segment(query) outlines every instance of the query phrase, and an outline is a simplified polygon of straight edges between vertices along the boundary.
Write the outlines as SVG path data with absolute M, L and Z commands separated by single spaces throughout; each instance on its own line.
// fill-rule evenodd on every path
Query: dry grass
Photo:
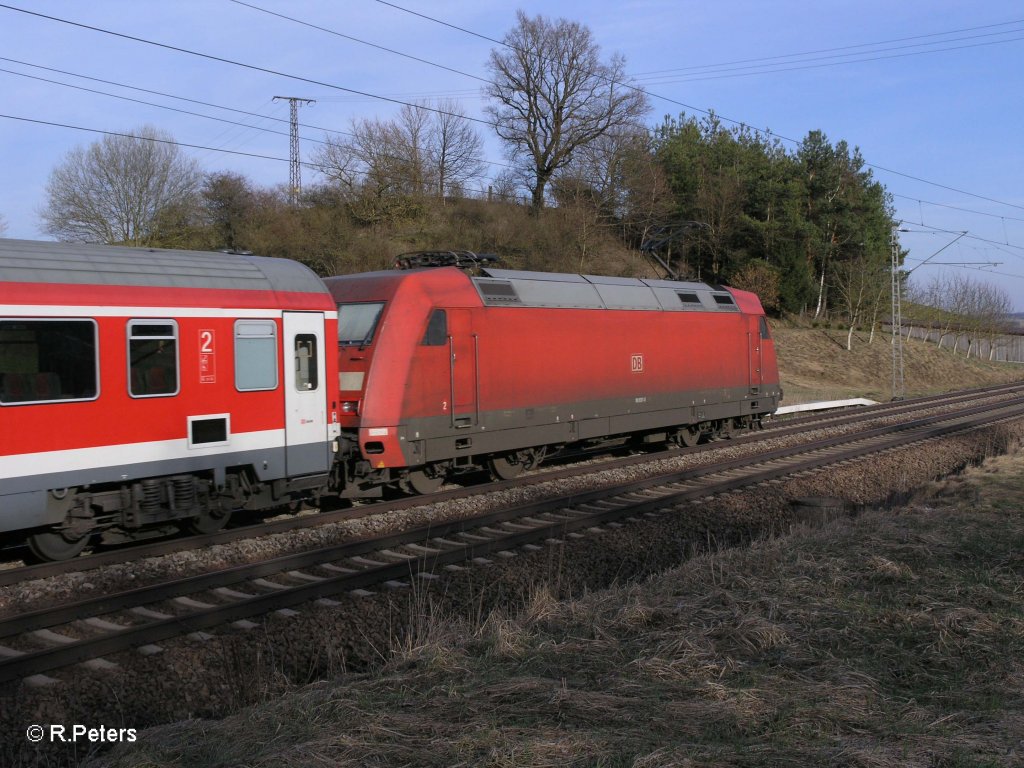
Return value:
M 866 397 L 881 401 L 891 400 L 892 358 L 891 338 L 878 333 L 870 344 L 866 333 L 855 334 L 852 350 L 846 351 L 846 331 L 837 329 L 814 329 L 777 322 L 773 326 L 786 405 L 810 401 Z M 904 343 L 905 388 L 908 396 L 931 394 L 1001 382 L 1024 379 L 1024 365 L 989 362 L 954 354 L 950 351 L 915 339 Z
M 138 740 L 93 762 L 125 767 L 304 766 L 600 766 L 629 768 L 731 766 L 1009 766 L 1024 762 L 1024 455 L 997 459 L 933 487 L 906 510 L 877 512 L 741 547 L 695 556 L 682 567 L 646 581 L 560 603 L 554 589 L 539 583 L 517 613 L 477 611 L 466 617 L 437 612 L 427 592 L 416 593 L 405 630 L 394 634 L 391 660 L 375 674 L 341 676 L 215 722 L 189 721 L 144 731 Z M 857 396 L 888 400 L 892 350 L 885 338 L 857 338 L 852 353 L 844 350 L 845 332 L 775 326 L 786 403 Z M 918 341 L 906 345 L 907 394 L 924 394 L 1023 378 L 1024 368 L 963 359 Z
M 216 722 L 187 722 L 145 731 L 137 744 L 108 756 L 114 766 L 496 766 L 865 766 L 1007 766 L 1024 764 L 1024 455 L 1017 456 L 994 459 L 956 479 L 935 485 L 899 514 L 881 511 L 702 557 L 656 578 L 559 604 L 540 587 L 516 617 L 494 613 L 477 625 L 437 618 L 418 644 L 406 648 L 376 674 L 339 678 Z

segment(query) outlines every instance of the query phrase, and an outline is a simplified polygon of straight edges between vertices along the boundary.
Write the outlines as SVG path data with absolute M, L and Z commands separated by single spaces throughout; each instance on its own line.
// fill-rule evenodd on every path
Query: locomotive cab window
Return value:
M 240 391 L 252 391 L 275 390 L 278 385 L 278 360 L 277 325 L 274 320 L 236 320 L 234 330 L 235 376 L 236 389 Z
M 759 319 L 760 339 L 770 339 L 771 337 L 769 327 L 767 322 L 764 317 L 760 317 Z
M 446 311 L 442 309 L 434 309 L 430 316 L 422 343 L 425 346 L 442 346 L 446 344 L 448 336 L 447 325 Z
M 128 387 L 131 397 L 154 397 L 175 395 L 178 391 L 178 330 L 176 322 L 171 320 L 130 320 L 128 325 L 129 371 Z
M 365 346 L 371 342 L 381 315 L 384 306 L 384 302 L 371 302 L 367 303 L 338 304 L 338 344 L 345 346 Z
M 96 322 L 87 319 L 65 320 L 38 320 L 0 319 L 0 404 L 6 405 L 43 402 L 92 400 L 98 396 L 98 348 Z
M 294 358 L 296 375 L 295 386 L 298 391 L 312 391 L 318 389 L 317 344 L 316 336 L 312 334 L 298 334 L 295 338 Z

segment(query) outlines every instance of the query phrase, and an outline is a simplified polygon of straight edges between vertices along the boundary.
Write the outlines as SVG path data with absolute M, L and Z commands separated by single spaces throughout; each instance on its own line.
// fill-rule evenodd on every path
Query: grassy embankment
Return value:
M 123 766 L 321 765 L 450 766 L 998 766 L 1024 763 L 1024 454 L 1002 457 L 926 489 L 906 509 L 878 511 L 696 558 L 655 579 L 556 603 L 541 586 L 517 616 L 491 615 L 482 625 L 434 616 L 430 641 L 400 651 L 380 672 L 325 682 L 217 722 L 182 723 L 149 731 L 114 761 Z M 845 352 L 838 332 L 778 328 L 777 337 L 788 400 L 863 395 L 887 399 L 891 348 L 882 340 Z M 912 342 L 907 351 L 907 394 L 919 394 L 1021 377 L 1021 369 L 976 363 Z
M 892 384 L 893 353 L 889 335 L 877 333 L 872 343 L 867 333 L 856 332 L 851 351 L 845 349 L 847 333 L 845 329 L 811 329 L 780 321 L 773 324 L 772 331 L 775 338 L 786 404 L 857 397 L 886 401 L 891 398 Z M 904 341 L 904 375 L 906 396 L 926 395 L 1024 379 L 1024 365 L 990 362 L 964 356 L 918 340 Z

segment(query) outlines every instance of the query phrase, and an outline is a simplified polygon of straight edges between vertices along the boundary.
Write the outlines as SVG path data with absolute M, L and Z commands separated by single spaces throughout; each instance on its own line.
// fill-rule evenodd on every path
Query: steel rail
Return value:
M 74 641 L 54 648 L 21 652 L 0 660 L 0 683 L 290 606 L 478 558 L 499 549 L 504 550 L 655 511 L 670 506 L 907 444 L 1024 416 L 1024 396 L 1013 400 L 915 420 L 897 429 L 887 426 L 854 435 L 842 435 L 768 452 L 753 459 L 747 457 L 626 483 L 614 489 L 617 500 L 609 497 L 609 488 L 574 494 L 392 535 L 277 558 L 253 565 L 244 566 L 26 614 L 0 622 L 0 635 L 4 637 L 167 600 L 177 595 L 197 594 L 243 581 L 360 556 L 400 546 L 426 542 L 431 554 L 399 556 L 402 560 L 330 577 L 308 577 L 316 581 L 242 599 L 122 629 L 103 636 Z M 738 468 L 745 472 L 712 483 L 658 493 L 655 487 L 677 485 L 714 475 L 734 473 Z M 496 531 L 493 526 L 529 517 L 526 530 Z M 452 542 L 446 538 L 486 528 L 486 536 L 474 535 L 466 542 Z M 581 509 L 596 502 L 605 503 L 601 510 Z M 555 520 L 536 520 L 543 515 L 555 515 Z M 442 539 L 448 549 L 436 545 Z M 833 450 L 846 446 L 838 455 Z
M 1024 383 L 974 389 L 864 407 L 852 413 L 817 414 L 787 419 L 760 432 L 740 433 L 741 442 L 718 441 L 697 446 L 678 453 L 654 453 L 609 460 L 582 468 L 546 469 L 514 480 L 500 481 L 402 499 L 371 503 L 355 508 L 335 510 L 252 525 L 241 526 L 210 534 L 168 539 L 142 544 L 129 545 L 112 550 L 80 556 L 71 560 L 25 566 L 0 570 L 0 587 L 77 571 L 85 571 L 120 563 L 297 530 L 474 496 L 499 490 L 576 477 L 582 474 L 622 468 L 664 458 L 682 457 L 813 431 L 813 425 L 842 426 L 872 419 L 912 412 L 925 405 L 955 404 L 987 396 L 992 397 L 1024 390 Z

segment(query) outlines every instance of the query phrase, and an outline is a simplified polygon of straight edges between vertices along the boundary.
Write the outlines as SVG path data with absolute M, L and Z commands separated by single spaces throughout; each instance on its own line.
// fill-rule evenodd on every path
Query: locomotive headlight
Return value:
M 343 414 L 354 415 L 358 414 L 358 401 L 343 401 L 341 405 L 341 410 Z

